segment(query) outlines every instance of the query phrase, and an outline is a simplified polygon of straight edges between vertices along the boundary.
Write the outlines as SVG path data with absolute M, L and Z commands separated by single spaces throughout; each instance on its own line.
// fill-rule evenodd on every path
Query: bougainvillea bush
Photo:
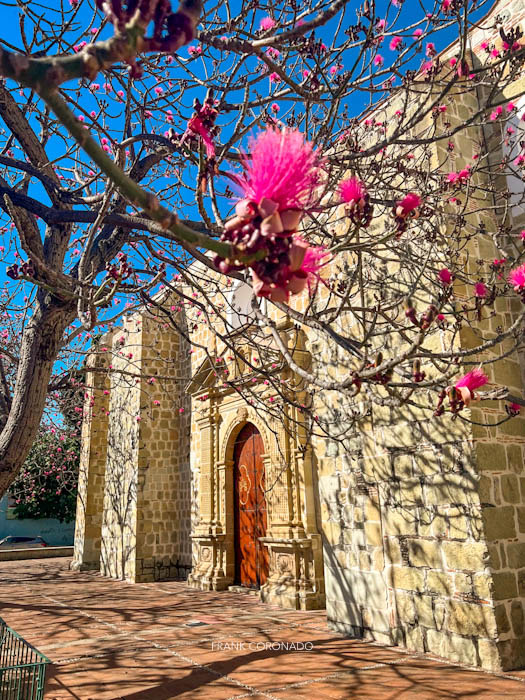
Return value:
M 20 518 L 54 518 L 64 522 L 69 522 L 75 519 L 80 443 L 78 431 L 71 428 L 56 429 L 47 427 L 39 431 L 21 470 L 9 490 L 14 499 L 14 514 Z
M 489 382 L 485 368 L 499 342 L 508 354 L 523 344 L 524 234 L 511 213 L 523 205 L 524 139 L 523 69 L 525 50 L 522 27 L 492 9 L 490 0 L 367 0 L 359 4 L 347 0 L 268 3 L 231 0 L 217 4 L 188 0 L 176 7 L 168 0 L 72 0 L 45 11 L 37 1 L 2 10 L 6 29 L 0 39 L 0 149 L 1 266 L 7 280 L 0 301 L 0 493 L 10 486 L 31 448 L 51 395 L 70 382 L 96 340 L 128 311 L 156 306 L 159 292 L 171 291 L 173 301 L 161 311 L 164 321 L 178 330 L 191 346 L 202 323 L 211 327 L 235 356 L 237 346 L 223 330 L 233 305 L 230 291 L 243 280 L 264 303 L 252 306 L 255 323 L 243 331 L 256 344 L 270 337 L 284 362 L 300 375 L 311 392 L 338 391 L 347 417 L 363 418 L 373 405 L 421 407 L 437 420 L 445 412 L 463 421 L 471 401 L 488 397 L 508 400 L 510 421 L 525 399 Z M 312 370 L 295 366 L 271 319 L 276 307 L 333 349 L 337 368 L 319 361 Z M 264 410 L 279 411 L 291 394 L 271 373 L 261 378 L 275 389 L 275 399 Z M 321 425 L 306 403 L 300 407 L 315 428 L 330 433 L 330 425 Z M 501 305 L 512 309 L 504 326 L 494 320 Z M 462 348 L 458 336 L 470 329 L 469 348 Z M 301 310 L 296 303 L 302 294 L 310 300 Z M 244 357 L 256 374 L 265 371 Z M 80 402 L 72 407 L 81 419 Z

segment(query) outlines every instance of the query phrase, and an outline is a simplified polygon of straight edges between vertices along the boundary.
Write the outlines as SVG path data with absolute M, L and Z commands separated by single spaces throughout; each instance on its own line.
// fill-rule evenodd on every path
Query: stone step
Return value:
M 238 593 L 242 593 L 247 595 L 258 596 L 260 591 L 258 589 L 254 589 L 246 587 L 239 585 L 232 585 L 227 588 L 231 592 Z

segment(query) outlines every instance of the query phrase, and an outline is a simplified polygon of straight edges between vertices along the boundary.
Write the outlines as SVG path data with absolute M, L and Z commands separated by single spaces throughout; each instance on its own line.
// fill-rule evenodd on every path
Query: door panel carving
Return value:
M 266 535 L 267 523 L 267 511 L 265 493 L 265 476 L 262 456 L 264 449 L 261 436 L 255 425 L 247 424 L 240 432 L 234 448 L 235 528 L 235 561 L 236 581 L 246 587 L 259 588 L 265 583 L 268 576 L 269 566 L 268 550 L 258 539 Z

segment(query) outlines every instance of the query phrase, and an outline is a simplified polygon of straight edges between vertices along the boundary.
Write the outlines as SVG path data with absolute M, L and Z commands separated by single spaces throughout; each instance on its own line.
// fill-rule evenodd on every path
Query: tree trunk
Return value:
M 49 382 L 54 364 L 63 341 L 64 330 L 74 318 L 74 307 L 65 305 L 58 302 L 39 299 L 36 304 L 35 313 L 27 325 L 23 333 L 16 384 L 9 415 L 0 435 L 0 498 L 4 495 L 20 470 L 34 441 L 42 416 L 45 405 Z

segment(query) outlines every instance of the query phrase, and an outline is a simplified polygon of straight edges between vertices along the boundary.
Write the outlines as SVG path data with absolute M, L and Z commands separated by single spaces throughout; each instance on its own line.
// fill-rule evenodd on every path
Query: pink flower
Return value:
M 250 154 L 243 154 L 242 160 L 245 173 L 233 176 L 244 197 L 258 205 L 264 200 L 270 200 L 277 205 L 278 211 L 295 210 L 303 210 L 314 203 L 314 192 L 320 180 L 320 160 L 311 143 L 304 140 L 303 134 L 297 130 L 285 129 L 281 130 L 271 127 L 249 140 Z
M 521 411 L 521 405 L 513 402 L 506 406 L 508 414 L 513 417 L 519 415 Z
M 281 79 L 278 73 L 274 72 L 271 72 L 269 76 L 270 83 L 279 82 L 280 82 Z
M 363 202 L 367 194 L 367 191 L 362 181 L 355 177 L 350 177 L 340 182 L 338 188 L 338 192 L 342 201 L 349 204 L 354 205 Z
M 474 292 L 475 296 L 479 298 L 483 298 L 487 296 L 488 290 L 486 286 L 483 282 L 477 282 L 474 286 Z
M 448 13 L 452 6 L 452 0 L 443 0 L 442 5 L 442 9 L 444 13 Z
M 188 129 L 194 133 L 200 136 L 205 146 L 206 152 L 208 158 L 215 158 L 215 147 L 209 131 L 204 125 L 200 117 L 198 116 L 192 117 L 188 123 Z
M 520 237 L 522 241 L 525 241 L 525 230 L 522 230 L 520 234 Z
M 521 293 L 525 291 L 525 263 L 510 272 L 508 280 L 513 286 L 515 291 Z
M 471 174 L 469 166 L 458 172 L 450 172 L 447 176 L 447 180 L 449 184 L 461 183 L 465 181 L 470 178 Z
M 280 111 L 280 108 L 278 104 L 276 103 L 272 103 L 271 108 L 272 111 L 276 113 Z
M 423 30 L 420 28 L 419 28 L 415 30 L 413 34 L 413 37 L 417 39 L 418 38 L 423 35 Z
M 489 381 L 488 378 L 480 368 L 475 368 L 467 373 L 457 381 L 455 385 L 456 389 L 467 388 L 472 394 L 477 389 L 485 385 Z
M 464 405 L 468 407 L 471 401 L 475 398 L 474 394 L 475 390 L 483 386 L 488 382 L 488 378 L 480 368 L 475 368 L 463 376 L 456 382 L 455 387 L 459 394 Z M 457 409 L 452 408 L 457 411 Z
M 394 36 L 390 42 L 389 46 L 390 50 L 394 51 L 400 49 L 403 41 L 401 36 Z
M 384 64 L 384 60 L 382 56 L 379 54 L 377 54 L 374 58 L 374 62 L 373 60 L 374 65 L 378 66 L 379 67 L 383 65 Z
M 215 148 L 211 131 L 218 113 L 213 104 L 213 99 L 207 97 L 203 105 L 196 103 L 196 110 L 193 116 L 189 120 L 185 131 L 179 142 L 181 145 L 190 134 L 199 135 L 205 146 L 207 156 L 210 160 L 215 157 Z
M 347 214 L 353 223 L 362 226 L 368 226 L 372 220 L 373 212 L 373 207 L 369 201 L 369 195 L 363 182 L 355 177 L 351 177 L 339 182 L 338 191 L 341 201 L 347 205 L 345 209 Z
M 266 16 L 261 19 L 259 27 L 260 27 L 260 30 L 265 31 L 272 29 L 276 24 L 275 20 L 269 16 Z
M 435 56 L 436 52 L 435 44 L 431 42 L 429 42 L 426 46 L 425 52 L 427 57 L 431 57 Z
M 420 206 L 421 202 L 421 198 L 417 194 L 413 193 L 409 193 L 401 200 L 397 202 L 396 211 L 397 216 L 405 217 L 414 211 Z
M 438 276 L 438 277 L 440 281 L 443 285 L 447 286 L 451 284 L 453 279 L 451 272 L 446 268 L 444 268 L 439 271 Z

